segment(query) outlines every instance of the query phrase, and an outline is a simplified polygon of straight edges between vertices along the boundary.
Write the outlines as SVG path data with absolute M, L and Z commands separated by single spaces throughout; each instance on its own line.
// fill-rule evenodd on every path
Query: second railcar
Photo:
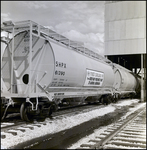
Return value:
M 137 78 L 131 71 L 117 64 L 113 63 L 114 66 L 115 80 L 114 84 L 115 92 L 117 98 L 130 97 L 134 97 L 136 95 L 136 91 L 139 87 L 139 82 Z

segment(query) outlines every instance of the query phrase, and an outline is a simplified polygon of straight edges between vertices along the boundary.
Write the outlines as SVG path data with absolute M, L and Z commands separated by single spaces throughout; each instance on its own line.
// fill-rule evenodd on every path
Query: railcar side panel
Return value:
M 63 47 L 62 47 L 56 44 L 57 43 L 50 42 L 53 50 L 54 51 L 56 67 L 55 66 L 55 71 L 54 80 L 58 81 L 55 86 L 59 86 L 76 87 L 94 87 L 92 88 L 101 87 L 112 87 L 114 80 L 114 75 L 113 70 L 111 66 L 103 62 L 97 61 L 81 54 L 75 51 L 67 49 L 69 48 Z

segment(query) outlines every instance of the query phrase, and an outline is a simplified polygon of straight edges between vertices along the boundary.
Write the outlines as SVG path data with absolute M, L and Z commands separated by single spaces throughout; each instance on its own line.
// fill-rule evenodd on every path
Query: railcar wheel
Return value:
M 100 103 L 104 104 L 104 98 L 102 96 L 100 100 L 99 99 Z
M 104 105 L 106 105 L 107 101 L 107 100 L 105 95 L 103 95 L 100 100 L 100 102 Z
M 119 99 L 119 94 L 116 93 L 114 96 L 114 100 L 116 103 Z
M 33 121 L 33 117 L 29 112 L 28 110 L 29 104 L 28 104 L 25 102 L 21 104 L 20 111 L 20 115 L 22 120 L 30 122 Z
M 53 111 L 53 107 L 52 104 L 49 108 L 49 115 L 50 117 Z

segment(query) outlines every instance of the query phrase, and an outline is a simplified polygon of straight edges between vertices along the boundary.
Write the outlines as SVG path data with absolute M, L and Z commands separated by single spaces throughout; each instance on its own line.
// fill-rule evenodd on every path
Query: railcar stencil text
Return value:
M 59 67 L 66 68 L 66 63 L 56 61 L 56 67 Z

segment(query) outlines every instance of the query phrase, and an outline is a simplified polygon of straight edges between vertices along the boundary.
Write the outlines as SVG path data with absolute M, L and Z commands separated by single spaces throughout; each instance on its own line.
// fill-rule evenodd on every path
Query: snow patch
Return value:
M 128 99 L 126 100 L 119 101 L 119 103 L 114 104 L 117 106 L 127 106 L 132 104 L 135 103 L 139 102 L 139 99 L 131 99 L 133 100 Z
M 80 147 L 80 145 L 84 144 L 89 142 L 89 140 L 94 139 L 100 140 L 98 139 L 100 138 L 95 138 L 103 135 L 99 135 L 105 132 L 106 129 L 107 131 L 107 129 L 112 127 L 116 125 L 117 124 L 113 123 L 109 125 L 104 127 L 100 127 L 99 129 L 93 131 L 95 132 L 93 133 L 88 136 L 81 139 L 77 142 L 73 144 L 69 147 L 67 148 L 70 149 L 75 149 L 79 147 Z M 118 106 L 125 106 L 130 105 L 136 103 L 138 103 L 138 105 L 137 106 L 133 108 L 129 108 L 129 112 L 123 117 L 125 118 L 132 113 L 138 109 L 146 105 L 146 103 L 141 103 L 143 104 L 139 103 L 137 102 L 139 102 L 139 99 L 131 99 L 133 100 L 128 99 L 127 100 L 119 101 L 119 103 L 111 104 L 109 105 Z M 122 146 L 118 147 L 116 145 L 116 148 L 127 148 L 125 147 L 120 147 Z M 115 146 L 111 144 L 108 145 L 111 146 L 115 148 Z
M 46 119 L 46 125 L 42 125 L 41 127 L 34 126 L 32 125 L 34 128 L 34 130 L 28 129 L 30 128 L 26 128 L 24 129 L 27 131 L 23 132 L 17 130 L 17 136 L 14 136 L 10 133 L 2 133 L 6 135 L 6 137 L 5 139 L 1 139 L 1 146 L 7 148 L 29 140 L 39 137 L 49 134 L 55 133 L 63 130 L 71 128 L 80 124 L 88 121 L 94 118 L 96 118 L 100 116 L 102 116 L 109 113 L 114 112 L 118 104 L 110 104 L 110 105 L 104 107 L 96 110 L 92 110 L 84 113 L 82 111 L 80 114 L 70 115 L 69 116 L 65 115 L 64 118 L 57 118 L 54 120 Z M 121 106 L 125 104 L 128 105 L 138 101 L 136 100 L 130 100 L 131 102 L 125 100 L 119 103 L 122 103 L 118 105 L 120 105 Z M 100 131 L 98 128 L 98 133 L 97 131 L 96 135 L 99 135 Z M 104 127 L 105 131 L 107 128 L 108 127 Z M 102 127 L 102 131 L 103 133 L 103 129 Z M 94 135 L 95 137 L 95 134 Z

